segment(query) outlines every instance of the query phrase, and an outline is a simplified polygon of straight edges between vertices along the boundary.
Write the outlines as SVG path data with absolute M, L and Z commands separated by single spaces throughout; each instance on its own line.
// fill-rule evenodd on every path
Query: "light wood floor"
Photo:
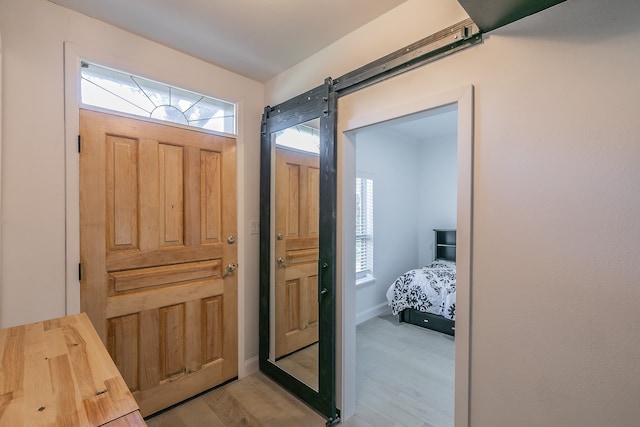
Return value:
M 257 427 L 295 426 L 322 427 L 326 424 L 323 418 L 273 382 L 261 373 L 256 373 L 240 380 L 230 383 L 154 417 L 146 420 L 149 427 L 223 427 L 234 426 Z
M 453 427 L 453 403 L 454 341 L 452 337 L 406 324 L 399 324 L 393 316 L 381 316 L 363 323 L 357 327 L 357 402 L 356 415 L 341 425 L 349 427 Z M 245 426 L 250 427 L 273 427 L 288 426 L 323 427 L 326 420 L 260 373 L 256 373 L 226 385 L 147 420 L 149 427 Z
M 357 326 L 356 416 L 353 416 L 363 423 L 353 425 L 369 427 L 415 426 L 420 427 L 453 427 L 454 381 L 454 353 L 455 347 L 453 337 L 412 325 L 399 323 L 394 316 L 378 316 Z

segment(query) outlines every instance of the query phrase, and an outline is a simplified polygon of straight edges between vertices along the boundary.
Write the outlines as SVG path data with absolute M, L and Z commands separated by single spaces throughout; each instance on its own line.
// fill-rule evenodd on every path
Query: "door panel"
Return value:
M 137 226 L 138 213 L 137 208 L 140 204 L 138 200 L 137 175 L 138 170 L 137 153 L 137 145 L 135 140 L 116 137 L 107 136 L 106 146 L 107 186 L 107 211 L 108 215 L 107 232 L 109 239 L 109 250 L 138 249 L 138 237 Z
M 131 391 L 139 389 L 139 374 L 137 366 L 139 356 L 138 354 L 139 344 L 138 340 L 139 336 L 139 318 L 138 314 L 132 314 L 109 319 L 109 330 L 108 332 L 109 340 L 107 348 L 111 356 Z
M 222 267 L 236 262 L 236 246 L 222 236 L 236 236 L 235 140 L 169 126 L 82 110 L 80 114 L 82 149 L 80 164 L 81 250 L 83 273 L 81 284 L 81 309 L 87 313 L 137 400 L 145 416 L 237 376 L 237 280 L 235 274 Z
M 202 150 L 200 159 L 201 169 L 200 181 L 202 190 L 201 195 L 201 241 L 204 243 L 218 243 L 221 239 L 221 210 L 222 202 L 221 197 L 222 193 L 221 184 L 221 158 L 220 154 L 215 152 Z
M 159 190 L 160 200 L 160 239 L 159 243 L 160 247 L 169 246 L 182 246 L 184 243 L 184 197 L 183 193 L 184 185 L 183 180 L 184 176 L 183 163 L 184 165 L 183 147 L 178 147 L 165 144 L 159 144 L 158 150 L 159 158 L 159 182 L 160 186 Z

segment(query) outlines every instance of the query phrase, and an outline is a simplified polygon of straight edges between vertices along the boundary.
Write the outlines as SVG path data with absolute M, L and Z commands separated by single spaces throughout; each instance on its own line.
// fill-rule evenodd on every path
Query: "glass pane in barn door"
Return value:
M 328 418 L 330 422 L 337 418 L 335 403 L 335 174 L 325 172 L 335 170 L 335 97 L 331 90 L 331 82 L 327 80 L 326 84 L 275 107 L 266 107 L 263 118 L 261 174 L 260 369 Z
M 270 354 L 270 360 L 283 369 L 312 388 L 318 391 L 318 314 L 319 180 L 319 120 L 315 119 L 304 124 L 296 125 L 272 134 L 272 143 L 275 147 L 275 177 L 273 195 L 274 206 L 272 211 L 275 237 L 272 241 L 275 260 L 270 309 L 276 314 L 271 330 L 272 336 Z

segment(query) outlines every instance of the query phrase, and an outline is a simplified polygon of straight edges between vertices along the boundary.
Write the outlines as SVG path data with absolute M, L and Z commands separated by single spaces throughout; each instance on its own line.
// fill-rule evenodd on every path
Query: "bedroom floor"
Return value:
M 383 427 L 391 426 L 444 427 L 453 426 L 454 398 L 454 354 L 455 346 L 453 337 L 412 325 L 398 323 L 396 316 L 387 315 L 371 319 L 357 326 L 357 375 L 356 394 L 357 398 L 356 415 L 363 423 L 353 425 Z
M 453 427 L 454 355 L 454 341 L 452 337 L 407 324 L 399 324 L 396 318 L 390 315 L 373 318 L 357 326 L 357 402 L 356 415 L 343 425 L 349 427 Z M 228 426 L 269 427 L 274 426 L 292 426 L 321 427 L 325 425 L 324 419 L 274 383 L 261 373 L 256 373 L 207 393 L 147 420 L 148 427 Z

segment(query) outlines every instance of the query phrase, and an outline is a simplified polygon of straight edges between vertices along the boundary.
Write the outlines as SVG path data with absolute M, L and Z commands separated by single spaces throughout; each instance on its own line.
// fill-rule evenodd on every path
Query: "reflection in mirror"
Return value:
M 319 200 L 319 118 L 272 134 L 273 153 L 271 197 L 272 202 L 271 247 L 271 269 L 270 346 L 269 359 L 279 367 L 317 391 L 318 389 L 318 286 Z

